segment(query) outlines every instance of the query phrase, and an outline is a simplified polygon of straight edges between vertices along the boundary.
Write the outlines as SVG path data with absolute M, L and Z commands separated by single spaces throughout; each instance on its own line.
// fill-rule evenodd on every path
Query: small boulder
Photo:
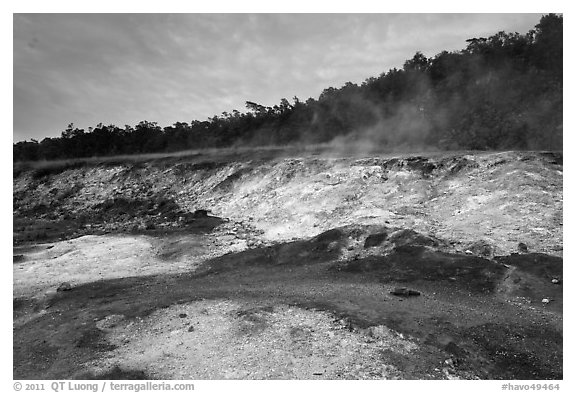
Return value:
M 204 209 L 197 209 L 193 214 L 193 218 L 204 218 L 208 217 L 208 215 L 209 211 Z
M 522 242 L 518 244 L 518 252 L 521 253 L 528 253 L 528 247 L 524 242 L 523 244 Z
M 68 291 L 72 290 L 72 286 L 70 282 L 62 282 L 58 288 L 57 287 L 57 292 Z
M 478 256 L 484 258 L 493 259 L 495 250 L 493 246 L 489 243 L 483 240 L 479 240 L 471 244 L 466 251 L 466 253 Z M 470 253 L 467 252 L 470 251 Z
M 553 278 L 551 281 L 552 285 L 553 284 L 559 285 L 561 283 L 560 279 L 556 278 Z
M 387 237 L 387 233 L 383 232 L 385 233 L 378 233 L 369 235 L 366 239 L 364 243 L 364 247 L 365 249 L 378 246 L 383 242 L 385 241 Z

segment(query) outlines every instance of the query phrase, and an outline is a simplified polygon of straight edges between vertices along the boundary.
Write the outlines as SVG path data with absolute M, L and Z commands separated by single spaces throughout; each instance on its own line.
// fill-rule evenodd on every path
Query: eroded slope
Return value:
M 131 164 L 120 163 L 23 172 L 14 178 L 14 378 L 363 378 L 453 378 L 562 379 L 562 155 L 512 152 L 381 158 L 324 158 L 200 157 Z M 397 287 L 408 287 L 421 295 L 404 298 L 392 294 Z M 69 281 L 73 289 L 59 293 L 55 290 L 62 281 Z

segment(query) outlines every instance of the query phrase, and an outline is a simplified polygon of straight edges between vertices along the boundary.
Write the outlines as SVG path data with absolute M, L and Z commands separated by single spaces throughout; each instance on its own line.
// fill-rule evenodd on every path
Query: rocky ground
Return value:
M 95 162 L 67 162 L 15 168 L 13 185 L 14 219 L 14 378 L 317 379 L 562 379 L 562 153 L 535 152 L 465 153 L 343 158 L 317 153 L 279 155 L 275 150 L 258 150 Z

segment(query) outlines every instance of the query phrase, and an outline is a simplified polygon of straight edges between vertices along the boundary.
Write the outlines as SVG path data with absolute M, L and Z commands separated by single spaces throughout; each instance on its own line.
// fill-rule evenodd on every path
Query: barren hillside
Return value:
M 14 378 L 160 378 L 164 379 L 277 378 L 371 378 L 562 379 L 562 153 L 536 152 L 463 153 L 361 157 L 334 157 L 321 151 L 302 153 L 262 149 L 131 160 L 59 163 L 15 170 L 13 185 L 14 215 Z M 56 290 L 65 281 L 71 288 Z

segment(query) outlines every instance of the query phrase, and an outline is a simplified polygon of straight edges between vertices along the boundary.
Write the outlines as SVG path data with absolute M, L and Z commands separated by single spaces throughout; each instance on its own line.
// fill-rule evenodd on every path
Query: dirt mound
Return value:
M 204 266 L 198 273 L 206 274 L 217 273 L 234 270 L 240 271 L 252 267 L 261 267 L 284 266 L 293 267 L 323 263 L 336 261 L 340 255 L 342 249 L 346 243 L 348 232 L 343 228 L 337 228 L 325 232 L 309 240 L 302 240 L 278 244 L 271 246 L 246 250 L 236 254 L 225 255 L 214 260 Z
M 457 285 L 475 292 L 493 292 L 507 270 L 504 266 L 485 259 L 471 256 L 452 254 L 429 250 L 422 246 L 416 245 L 402 245 L 395 248 L 393 253 L 383 256 L 372 256 L 347 262 L 338 266 L 337 270 L 345 272 L 370 272 L 376 275 L 384 282 L 408 282 L 424 280 L 429 281 L 444 281 L 450 284 Z
M 408 245 L 413 246 L 439 246 L 439 241 L 428 236 L 423 235 L 411 229 L 402 229 L 391 234 L 389 241 L 394 244 L 397 248 L 399 247 Z

